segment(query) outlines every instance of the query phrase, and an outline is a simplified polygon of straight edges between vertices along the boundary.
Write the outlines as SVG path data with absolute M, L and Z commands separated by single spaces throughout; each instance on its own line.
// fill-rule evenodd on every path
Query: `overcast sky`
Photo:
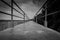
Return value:
M 19 1 L 15 0 L 17 4 L 21 7 L 28 16 L 30 20 L 31 19 L 35 17 L 34 16 L 35 14 L 44 3 L 46 0 L 41 0 L 38 6 L 37 3 L 38 3 L 37 1 L 35 5 L 32 1 L 33 0 L 17 0 Z M 1 11 L 11 14 L 11 8 L 6 5 L 0 1 L 0 11 Z M 0 20 L 11 20 L 11 16 L 10 16 L 3 14 L 0 13 Z M 14 10 L 13 12 L 15 13 L 13 14 L 21 17 L 23 17 L 23 16 Z M 23 20 L 23 19 L 15 17 L 14 16 L 14 20 Z M 10 4 L 11 2 L 11 0 L 7 1 L 9 0 L 5 0 L 6 2 Z M 14 9 L 15 7 L 18 11 L 22 12 L 17 8 L 14 4 Z

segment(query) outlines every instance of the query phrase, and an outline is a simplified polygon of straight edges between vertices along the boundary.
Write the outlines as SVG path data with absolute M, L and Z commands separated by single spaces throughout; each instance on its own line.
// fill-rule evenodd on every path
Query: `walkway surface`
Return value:
M 45 27 L 32 21 L 31 21 L 21 24 L 18 25 L 13 28 L 9 28 L 5 30 L 0 32 L 0 40 L 60 40 L 60 33 L 57 32 L 51 29 Z

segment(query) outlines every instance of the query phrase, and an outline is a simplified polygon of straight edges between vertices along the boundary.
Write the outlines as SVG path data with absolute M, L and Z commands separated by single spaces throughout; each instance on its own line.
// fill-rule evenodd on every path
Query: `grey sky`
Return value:
M 15 0 L 16 3 L 24 10 L 27 15 L 28 15 L 29 19 L 32 19 L 33 18 L 35 14 L 44 3 L 46 0 L 41 0 L 39 3 L 39 5 L 37 5 L 38 3 L 37 1 L 35 5 L 32 1 L 33 0 Z M 11 8 L 6 5 L 0 1 L 0 11 L 3 11 L 8 13 L 11 14 Z M 11 17 L 3 14 L 0 14 L 1 15 L 3 16 L 0 16 L 0 19 L 9 20 L 11 19 Z M 23 17 L 22 15 L 18 13 L 14 10 L 14 15 L 20 16 Z M 10 4 L 11 2 L 11 0 L 5 0 L 6 2 Z M 23 20 L 15 17 L 14 16 L 14 21 L 15 19 L 18 20 Z M 15 8 L 20 11 L 15 5 L 14 4 L 14 8 Z M 4 7 L 4 8 L 3 9 L 3 7 Z

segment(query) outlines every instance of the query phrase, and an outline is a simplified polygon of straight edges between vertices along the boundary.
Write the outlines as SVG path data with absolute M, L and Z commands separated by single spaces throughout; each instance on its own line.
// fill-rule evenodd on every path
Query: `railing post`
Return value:
M 12 7 L 11 9 L 11 24 L 12 26 L 10 27 L 14 27 L 13 16 L 13 9 Z M 13 0 L 11 0 L 11 6 L 13 7 Z
M 45 5 L 45 21 L 44 24 L 46 28 L 47 26 L 47 2 Z

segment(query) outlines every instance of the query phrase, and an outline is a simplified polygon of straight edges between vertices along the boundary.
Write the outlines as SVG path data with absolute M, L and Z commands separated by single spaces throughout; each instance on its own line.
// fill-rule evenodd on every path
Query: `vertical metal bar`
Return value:
M 47 4 L 46 2 L 45 9 L 45 24 L 44 24 L 46 28 L 47 26 Z
M 12 26 L 11 32 L 11 36 L 12 38 L 9 39 L 12 40 L 14 35 L 14 28 L 13 30 L 14 26 L 13 15 L 13 9 L 12 7 L 11 9 L 11 26 L 12 24 L 11 28 Z M 11 6 L 13 7 L 13 0 L 11 0 Z
M 13 16 L 13 9 L 12 7 L 11 9 L 11 24 L 12 26 L 10 27 L 14 27 Z M 13 7 L 13 0 L 11 0 L 11 6 Z
M 37 15 L 36 17 L 36 24 L 37 22 Z
M 25 30 L 25 13 L 24 15 L 24 32 Z

